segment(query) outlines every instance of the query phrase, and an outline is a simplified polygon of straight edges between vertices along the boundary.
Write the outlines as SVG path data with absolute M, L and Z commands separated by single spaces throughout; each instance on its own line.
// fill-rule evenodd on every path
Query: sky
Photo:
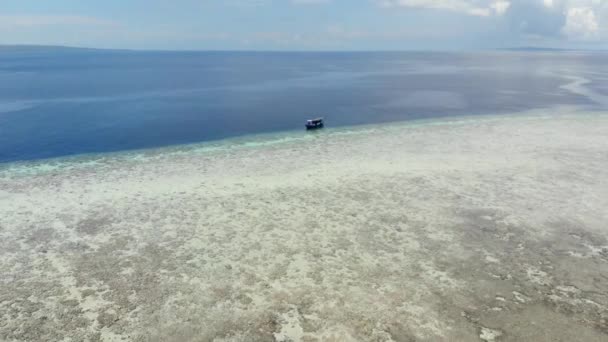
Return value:
M 519 47 L 523 46 L 604 49 L 608 48 L 608 0 L 103 0 L 0 0 L 0 44 L 24 44 L 78 46 L 84 47 L 171 50 L 458 50 Z

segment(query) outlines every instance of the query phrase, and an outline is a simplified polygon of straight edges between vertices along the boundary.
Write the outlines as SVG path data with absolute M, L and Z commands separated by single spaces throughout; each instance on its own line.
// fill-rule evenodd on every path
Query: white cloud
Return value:
M 571 40 L 589 40 L 601 38 L 601 33 L 606 30 L 606 19 L 608 19 L 608 1 L 604 0 L 542 0 L 543 5 L 549 13 L 562 18 L 562 25 L 557 33 Z M 543 20 L 542 17 L 537 20 Z
M 497 1 L 490 5 L 490 6 L 494 12 L 498 15 L 502 15 L 510 8 L 511 4 L 509 1 Z
M 298 5 L 321 4 L 328 3 L 332 0 L 291 0 L 292 3 Z
M 588 7 L 574 7 L 568 9 L 566 15 L 566 23 L 563 29 L 563 33 L 570 38 L 576 39 L 580 38 L 588 40 L 589 39 L 597 38 L 599 31 L 599 25 L 594 11 Z
M 63 15 L 0 15 L 0 27 L 9 28 L 31 28 L 49 26 L 56 26 L 60 25 L 71 26 L 115 26 L 119 25 L 118 23 L 108 20 L 85 16 Z
M 380 6 L 389 7 L 420 8 L 425 9 L 444 10 L 461 13 L 469 15 L 486 17 L 494 15 L 502 15 L 507 11 L 511 4 L 509 0 L 379 0 Z
M 383 7 L 411 9 L 423 9 L 455 12 L 467 15 L 480 17 L 497 18 L 504 17 L 511 30 L 530 37 L 565 37 L 571 40 L 578 40 L 601 39 L 602 32 L 608 33 L 608 0 L 375 0 Z

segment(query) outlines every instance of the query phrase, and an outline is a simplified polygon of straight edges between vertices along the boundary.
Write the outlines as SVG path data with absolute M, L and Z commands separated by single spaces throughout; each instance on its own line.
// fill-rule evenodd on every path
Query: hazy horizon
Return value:
M 159 0 L 123 2 L 112 0 L 101 3 L 87 1 L 59 0 L 51 4 L 34 1 L 7 0 L 0 4 L 0 44 L 76 46 L 110 49 L 177 50 L 277 50 L 348 51 L 473 50 L 536 46 L 542 48 L 579 49 L 606 49 L 608 3 L 594 0 L 461 0 L 455 1 L 413 0 L 259 0 L 203 1 L 187 0 L 174 4 Z
M 438 48 L 434 49 L 430 48 L 424 49 L 363 49 L 359 50 L 355 49 L 347 49 L 343 50 L 337 49 L 294 49 L 290 50 L 272 49 L 207 49 L 203 48 L 183 49 L 163 49 L 141 48 L 118 48 L 98 47 L 94 46 L 31 44 L 23 43 L 25 44 L 0 44 L 1 48 L 62 49 L 115 51 L 152 52 L 241 52 L 300 53 L 343 53 L 389 53 L 393 52 L 397 53 L 402 52 L 460 52 L 464 53 L 469 52 L 473 53 L 478 52 L 506 51 L 549 52 L 574 52 L 578 51 L 589 52 L 608 52 L 607 48 L 570 48 L 543 46 L 518 46 L 468 49 L 442 49 Z

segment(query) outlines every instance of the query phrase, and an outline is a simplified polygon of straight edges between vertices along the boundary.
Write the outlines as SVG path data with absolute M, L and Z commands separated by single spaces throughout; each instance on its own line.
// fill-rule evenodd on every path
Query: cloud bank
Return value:
M 0 44 L 39 44 L 131 48 L 176 49 L 272 49 L 291 50 L 310 49 L 331 50 L 454 49 L 532 46 L 570 48 L 608 48 L 608 0 L 204 0 L 193 0 L 185 7 L 170 7 L 150 6 L 144 11 L 137 11 L 139 5 L 132 5 L 128 15 L 110 16 L 110 7 L 104 3 L 77 11 L 57 5 L 53 12 L 34 11 L 26 7 L 19 9 L 19 0 L 6 0 L 14 3 L 15 8 L 10 11 L 0 5 Z
M 440 10 L 480 17 L 497 17 L 507 22 L 509 27 L 513 31 L 524 35 L 540 37 L 561 37 L 573 40 L 591 40 L 598 39 L 606 29 L 606 22 L 608 18 L 608 1 L 604 0 L 377 0 L 382 7 L 395 8 Z

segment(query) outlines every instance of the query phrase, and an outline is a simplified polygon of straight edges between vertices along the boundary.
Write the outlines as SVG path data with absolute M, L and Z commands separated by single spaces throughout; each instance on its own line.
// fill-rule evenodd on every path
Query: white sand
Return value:
M 0 341 L 208 341 L 392 341 L 485 340 L 508 341 L 606 341 L 608 331 L 608 115 L 600 113 L 556 113 L 485 117 L 367 127 L 261 138 L 250 141 L 137 152 L 5 167 L 0 173 Z

